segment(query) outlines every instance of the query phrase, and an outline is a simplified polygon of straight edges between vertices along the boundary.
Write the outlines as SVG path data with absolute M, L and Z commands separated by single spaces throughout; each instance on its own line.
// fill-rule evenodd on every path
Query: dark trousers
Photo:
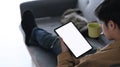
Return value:
M 56 36 L 54 36 L 50 33 L 49 33 L 46 31 L 40 28 L 34 28 L 32 32 L 31 38 L 29 42 L 31 45 L 37 45 L 45 49 L 51 50 L 51 51 L 57 55 L 61 53 L 61 49 L 60 42 L 59 38 Z

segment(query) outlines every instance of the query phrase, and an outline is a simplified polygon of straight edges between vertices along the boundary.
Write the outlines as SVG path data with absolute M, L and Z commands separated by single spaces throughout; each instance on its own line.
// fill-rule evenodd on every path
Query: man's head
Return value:
M 104 0 L 104 2 L 100 4 L 96 10 L 95 9 L 95 14 L 98 18 L 100 20 L 103 22 L 102 26 L 104 33 L 108 39 L 115 39 L 115 37 L 111 35 L 113 35 L 117 33 L 117 34 L 120 33 L 119 30 L 120 32 L 120 0 Z

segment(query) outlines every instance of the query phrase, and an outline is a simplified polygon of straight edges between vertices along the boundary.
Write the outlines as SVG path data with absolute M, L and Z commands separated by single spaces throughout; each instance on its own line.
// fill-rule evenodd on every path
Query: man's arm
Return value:
M 65 45 L 62 39 L 60 37 L 61 44 L 62 52 L 59 56 L 58 54 L 58 67 L 75 67 L 73 66 L 77 67 L 81 66 L 79 67 L 89 67 L 89 65 L 92 66 L 91 63 L 91 61 L 88 61 L 90 54 L 89 56 L 85 56 L 85 57 L 79 59 L 75 59 L 70 53 L 68 49 Z M 93 65 L 93 67 L 94 67 L 94 66 Z
M 62 52 L 59 56 L 58 54 L 58 67 L 74 67 L 75 63 L 74 59 L 70 54 L 69 50 L 68 49 L 65 45 L 62 39 L 63 38 L 59 38 L 61 43 Z
M 66 51 L 67 52 L 64 52 L 59 55 L 58 56 L 58 67 L 97 67 L 101 64 L 98 64 L 93 60 L 95 56 L 96 58 L 95 54 L 94 56 L 90 56 L 94 54 L 87 55 L 78 59 L 76 59 L 71 55 L 70 54 L 70 53 Z M 98 57 L 98 56 L 97 55 L 97 57 Z
M 73 58 L 67 50 L 66 52 L 64 52 L 59 55 L 58 56 L 58 67 L 74 67 L 75 63 L 74 59 Z

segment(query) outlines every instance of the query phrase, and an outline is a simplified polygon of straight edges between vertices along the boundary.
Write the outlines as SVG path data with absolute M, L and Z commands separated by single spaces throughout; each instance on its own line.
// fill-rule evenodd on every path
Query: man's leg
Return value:
M 32 44 L 43 47 L 44 48 L 50 50 L 57 55 L 60 53 L 61 53 L 61 49 L 60 42 L 59 38 L 56 36 L 54 36 L 50 33 L 49 33 L 46 31 L 40 28 L 37 28 L 37 27 L 33 29 L 32 34 L 30 41 L 30 44 Z
M 33 15 L 30 11 L 26 11 L 22 16 L 21 26 L 24 32 L 25 36 L 25 42 L 28 47 L 29 45 L 29 40 L 31 36 L 32 31 L 34 27 L 38 27 L 37 26 L 35 22 L 34 16 Z
M 52 51 L 56 54 L 58 54 L 62 51 L 61 50 L 59 39 L 57 36 L 54 36 L 46 31 L 42 29 L 38 28 L 35 22 L 35 19 L 32 13 L 28 11 L 24 13 L 22 17 L 22 20 L 21 25 L 23 30 L 25 34 L 25 42 L 27 46 L 34 45 L 40 46 L 46 49 L 50 49 Z

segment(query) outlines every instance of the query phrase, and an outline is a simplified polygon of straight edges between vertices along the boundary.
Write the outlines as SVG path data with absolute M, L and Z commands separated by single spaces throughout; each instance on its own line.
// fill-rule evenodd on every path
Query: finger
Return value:
M 62 51 L 63 52 L 68 51 L 68 49 L 65 44 L 62 38 L 60 36 L 59 38 L 61 43 Z
M 64 42 L 63 40 L 60 36 L 59 38 L 62 45 L 64 44 Z

